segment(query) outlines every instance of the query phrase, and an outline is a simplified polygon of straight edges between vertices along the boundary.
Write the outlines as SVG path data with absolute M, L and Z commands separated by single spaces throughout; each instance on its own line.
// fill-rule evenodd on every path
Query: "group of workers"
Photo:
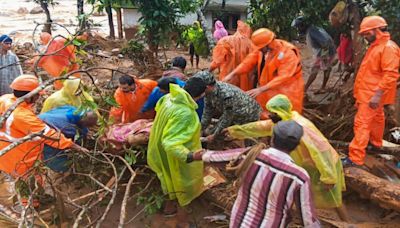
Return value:
M 266 28 L 259 29 L 252 33 L 248 25 L 239 20 L 237 32 L 232 35 L 225 34 L 220 23 L 215 35 L 218 41 L 213 53 L 213 60 L 208 70 L 203 70 L 190 77 L 185 76 L 186 61 L 182 56 L 172 59 L 172 68 L 165 72 L 158 82 L 146 79 L 138 79 L 127 75 L 119 77 L 119 87 L 114 94 L 118 107 L 111 108 L 110 117 L 116 124 L 127 124 L 144 119 L 154 119 L 149 134 L 147 162 L 160 181 L 162 190 L 168 197 L 163 209 L 164 215 L 173 216 L 178 210 L 176 200 L 180 206 L 188 205 L 203 192 L 203 166 L 209 151 L 202 148 L 202 142 L 212 143 L 218 140 L 246 139 L 272 136 L 269 149 L 264 149 L 244 155 L 242 159 L 246 166 L 242 176 L 237 197 L 232 211 L 230 227 L 284 227 L 290 220 L 289 212 L 294 202 L 298 207 L 305 227 L 320 227 L 314 208 L 335 208 L 342 219 L 348 220 L 342 201 L 342 196 L 345 186 L 342 162 L 338 154 L 329 142 L 313 123 L 301 115 L 303 107 L 304 85 L 300 52 L 293 44 L 277 38 L 274 32 Z M 85 148 L 78 145 L 80 139 L 75 135 L 84 136 L 88 127 L 95 125 L 98 117 L 95 111 L 79 109 L 84 99 L 94 101 L 81 85 L 82 81 L 77 77 L 65 80 L 61 89 L 48 97 L 39 116 L 32 109 L 40 94 L 28 95 L 40 85 L 38 79 L 31 75 L 21 75 L 10 81 L 11 91 L 0 98 L 0 114 L 4 115 L 19 97 L 24 97 L 23 102 L 18 105 L 0 126 L 0 150 L 8 148 L 17 140 L 39 132 L 45 137 L 34 136 L 0 156 L 0 170 L 16 179 L 28 175 L 37 160 L 50 160 L 45 164 L 57 172 L 65 172 L 68 168 L 66 154 L 62 154 L 64 149 L 71 148 L 86 152 Z M 370 16 L 363 19 L 359 32 L 370 44 L 355 80 L 354 90 L 357 112 L 354 123 L 354 138 L 349 147 L 349 156 L 343 161 L 343 165 L 361 166 L 364 162 L 368 143 L 378 147 L 382 146 L 384 123 L 384 106 L 395 102 L 397 80 L 399 76 L 400 49 L 390 38 L 386 21 L 380 16 Z M 318 49 L 312 75 L 320 68 L 328 75 L 336 52 L 326 31 L 314 26 L 306 26 L 302 18 L 297 18 L 293 23 L 301 33 L 307 33 L 307 40 L 313 48 Z M 10 40 L 0 37 L 3 47 Z M 212 72 L 219 68 L 218 81 Z M 249 147 L 253 143 L 244 143 Z M 223 153 L 219 157 L 224 159 Z

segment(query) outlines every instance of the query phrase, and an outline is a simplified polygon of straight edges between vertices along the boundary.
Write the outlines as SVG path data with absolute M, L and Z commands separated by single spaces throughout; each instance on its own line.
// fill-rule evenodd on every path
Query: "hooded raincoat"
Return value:
M 195 21 L 192 27 L 189 28 L 184 34 L 185 39 L 189 41 L 189 42 L 193 44 L 195 51 L 196 54 L 202 56 L 206 56 L 208 55 L 208 51 L 207 42 L 203 29 L 201 27 L 200 23 L 201 22 Z
M 221 21 L 217 20 L 215 23 L 215 30 L 213 34 L 215 41 L 219 41 L 222 38 L 229 35 L 228 34 L 228 33 L 224 26 L 224 25 Z
M 238 22 L 238 27 L 236 33 L 233 35 L 227 36 L 219 40 L 213 50 L 213 60 L 210 67 L 211 69 L 220 68 L 219 80 L 223 80 L 225 76 L 234 70 L 246 57 L 252 50 L 252 42 L 250 38 L 251 34 L 251 28 L 245 23 L 239 20 Z M 230 83 L 239 87 L 245 91 L 252 89 L 254 86 L 254 82 L 250 78 L 251 72 L 241 74 L 237 77 Z
M 148 149 L 147 160 L 150 167 L 157 175 L 161 183 L 163 192 L 168 195 L 171 200 L 177 199 L 181 206 L 187 205 L 203 192 L 203 163 L 198 161 L 190 163 L 186 163 L 187 155 L 190 152 L 194 152 L 201 149 L 200 134 L 201 127 L 196 111 L 197 105 L 187 92 L 175 84 L 170 84 L 170 93 L 161 98 L 157 104 L 156 109 L 157 114 L 151 130 Z
M 262 51 L 256 50 L 249 54 L 235 70 L 238 75 L 251 72 L 256 66 L 258 71 L 258 87 L 267 86 L 268 90 L 256 97 L 256 99 L 263 108 L 265 108 L 266 103 L 273 97 L 278 94 L 283 94 L 288 97 L 293 105 L 294 110 L 300 113 L 302 113 L 304 92 L 304 83 L 302 75 L 302 68 L 299 50 L 292 44 L 284 40 L 274 39 L 276 49 L 263 55 Z
M 90 95 L 81 88 L 80 87 L 81 79 L 77 78 L 76 78 L 64 80 L 62 89 L 54 93 L 46 99 L 44 103 L 42 108 L 41 113 L 47 112 L 55 108 L 60 107 L 66 105 L 70 105 L 78 108 L 82 104 L 82 100 L 85 99 L 91 101 L 95 100 L 90 96 Z M 80 93 L 79 96 L 75 95 L 76 93 Z M 78 90 L 81 89 L 81 91 Z
M 311 179 L 312 186 L 311 187 L 315 204 L 317 208 L 333 208 L 342 206 L 342 193 L 345 189 L 344 175 L 341 161 L 338 154 L 321 132 L 316 128 L 314 124 L 295 111 L 292 111 L 292 106 L 288 98 L 283 95 L 277 95 L 268 102 L 267 107 L 269 112 L 277 113 L 281 117 L 283 121 L 294 120 L 304 128 L 304 134 L 299 145 L 290 155 L 296 163 L 307 171 Z M 228 128 L 229 132 L 232 137 L 241 139 L 253 137 L 262 137 L 271 136 L 274 123 L 270 120 L 265 120 L 242 125 L 238 125 Z M 324 185 L 335 185 L 330 190 L 326 190 Z

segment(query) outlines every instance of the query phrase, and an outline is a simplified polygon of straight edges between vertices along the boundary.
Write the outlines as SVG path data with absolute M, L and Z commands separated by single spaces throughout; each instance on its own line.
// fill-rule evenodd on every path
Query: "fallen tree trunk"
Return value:
M 359 193 L 362 197 L 367 198 L 380 205 L 382 208 L 396 210 L 394 211 L 400 212 L 400 185 L 391 182 L 378 177 L 364 170 L 358 168 L 352 167 L 348 167 L 350 168 L 345 168 L 346 186 Z
M 387 154 L 395 156 L 398 159 L 400 159 L 400 147 L 374 147 L 369 145 L 366 149 L 367 151 L 379 153 L 383 154 Z M 348 142 L 333 140 L 329 140 L 330 143 L 333 147 L 338 148 L 348 148 L 350 143 Z

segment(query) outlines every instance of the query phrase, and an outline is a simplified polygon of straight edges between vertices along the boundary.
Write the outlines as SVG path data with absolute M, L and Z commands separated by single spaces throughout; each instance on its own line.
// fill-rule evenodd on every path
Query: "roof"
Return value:
M 247 11 L 248 6 L 248 2 L 245 0 L 226 0 L 225 6 L 223 10 L 222 7 L 222 0 L 211 0 L 209 4 L 206 9 L 209 10 L 217 10 L 234 11 L 238 11 L 242 12 Z

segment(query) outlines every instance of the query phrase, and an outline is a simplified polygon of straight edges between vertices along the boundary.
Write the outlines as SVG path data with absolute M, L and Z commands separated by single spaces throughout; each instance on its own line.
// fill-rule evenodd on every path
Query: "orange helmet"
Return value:
M 272 42 L 275 37 L 275 33 L 270 30 L 266 28 L 261 28 L 257 30 L 252 34 L 251 39 L 254 45 L 259 49 L 260 49 L 266 46 Z
M 360 34 L 373 29 L 378 28 L 384 27 L 388 26 L 388 25 L 384 18 L 383 18 L 379 16 L 368 16 L 364 18 L 363 19 L 361 23 L 359 33 Z
M 24 91 L 32 91 L 38 87 L 39 85 L 39 81 L 37 77 L 33 75 L 23 74 L 14 79 L 10 86 L 13 90 Z

